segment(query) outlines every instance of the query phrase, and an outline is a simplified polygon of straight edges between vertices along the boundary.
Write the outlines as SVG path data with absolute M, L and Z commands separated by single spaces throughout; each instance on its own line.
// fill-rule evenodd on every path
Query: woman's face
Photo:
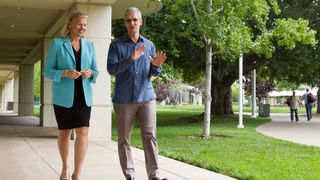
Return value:
M 73 18 L 71 22 L 70 23 L 70 35 L 73 36 L 81 37 L 84 36 L 85 30 L 86 32 L 87 22 L 87 17 L 85 16 L 79 16 L 74 18 Z

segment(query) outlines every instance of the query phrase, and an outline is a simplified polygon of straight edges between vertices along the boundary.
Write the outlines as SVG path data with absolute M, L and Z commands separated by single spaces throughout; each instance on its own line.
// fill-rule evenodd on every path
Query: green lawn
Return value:
M 40 106 L 36 106 L 35 104 L 34 109 L 34 116 L 40 117 Z
M 202 139 L 198 137 L 202 132 L 202 122 L 196 122 L 190 123 L 180 117 L 185 117 L 198 115 L 202 112 L 202 108 L 191 106 L 179 106 L 175 107 L 165 106 L 158 106 L 158 125 L 157 132 L 160 154 L 223 174 L 240 179 L 299 179 L 303 179 L 310 180 L 320 178 L 320 148 L 304 146 L 264 136 L 255 130 L 259 125 L 270 121 L 266 118 L 253 119 L 249 117 L 244 117 L 245 129 L 237 129 L 238 119 L 236 116 L 214 118 L 211 123 L 211 139 Z M 139 128 L 134 127 L 132 137 L 132 144 L 137 147 L 142 148 Z M 113 116 L 113 127 L 112 135 L 114 140 L 118 139 L 114 124 L 114 114 Z
M 290 111 L 289 107 L 270 107 L 270 112 L 273 113 L 290 113 Z M 305 114 L 306 112 L 304 105 L 303 107 L 298 108 L 299 114 L 301 114 L 299 113 Z M 244 106 L 243 108 L 243 112 L 251 112 L 251 107 Z M 233 110 L 234 112 L 238 112 L 239 110 L 239 106 L 237 105 L 233 105 Z M 316 108 L 312 108 L 312 112 L 315 113 L 316 113 L 317 108 L 316 110 Z M 258 114 L 258 108 L 257 106 L 257 111 L 256 111 Z
M 181 110 L 185 111 L 186 110 L 191 111 L 195 111 L 193 110 L 199 111 L 203 110 L 204 107 L 202 106 L 165 106 L 158 105 L 158 109 L 161 110 L 167 109 L 178 110 L 176 111 Z M 290 109 L 286 107 L 271 107 L 270 110 L 271 113 L 290 113 Z M 40 108 L 39 106 L 35 106 L 35 116 L 37 116 L 39 117 L 40 112 Z M 238 105 L 233 105 L 233 111 L 238 113 L 239 109 Z M 243 111 L 246 112 L 251 112 L 251 107 L 243 107 Z M 303 107 L 299 109 L 299 113 L 305 114 L 305 108 Z M 316 113 L 316 108 L 314 108 L 312 109 L 313 113 Z M 257 108 L 257 113 L 258 111 L 258 106 Z

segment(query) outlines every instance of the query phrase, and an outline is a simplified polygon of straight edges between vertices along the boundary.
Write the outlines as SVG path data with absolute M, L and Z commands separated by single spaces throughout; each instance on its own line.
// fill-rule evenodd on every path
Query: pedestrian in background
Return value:
M 293 91 L 293 93 L 291 97 L 287 99 L 290 109 L 290 118 L 292 123 L 295 120 L 297 123 L 299 120 L 298 113 L 298 109 L 300 102 L 296 96 L 295 93 L 295 91 Z
M 312 108 L 316 99 L 315 98 L 311 92 L 310 93 L 308 87 L 306 90 L 306 93 L 304 93 L 303 97 L 306 110 L 307 118 L 307 119 L 309 122 L 312 118 Z

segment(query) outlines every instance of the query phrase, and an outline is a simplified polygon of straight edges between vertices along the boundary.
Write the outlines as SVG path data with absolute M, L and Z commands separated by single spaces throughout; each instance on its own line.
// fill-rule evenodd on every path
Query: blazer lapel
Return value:
M 70 43 L 69 37 L 66 37 L 64 43 L 63 44 L 66 49 L 72 58 L 75 63 L 75 58 L 71 45 L 71 41 Z
M 82 71 L 84 66 L 85 68 L 84 64 L 85 66 L 85 61 L 87 61 L 87 58 L 83 58 L 85 57 L 85 47 L 86 49 L 85 43 L 83 38 L 82 37 L 80 41 L 81 47 L 80 45 L 81 49 L 81 53 L 80 51 L 81 55 L 81 69 Z

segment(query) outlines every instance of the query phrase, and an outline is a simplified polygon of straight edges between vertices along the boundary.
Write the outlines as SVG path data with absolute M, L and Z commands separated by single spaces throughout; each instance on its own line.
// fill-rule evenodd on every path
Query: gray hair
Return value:
M 137 13 L 140 20 L 141 19 L 142 19 L 141 11 L 137 8 L 135 7 L 130 7 L 125 11 L 124 18 L 126 18 L 128 14 L 133 13 Z
M 74 13 L 73 11 L 64 25 L 61 31 L 61 36 L 66 37 L 70 32 L 70 24 L 72 21 L 74 19 L 78 17 L 83 17 L 88 18 L 88 15 L 86 13 L 78 11 L 74 11 Z

